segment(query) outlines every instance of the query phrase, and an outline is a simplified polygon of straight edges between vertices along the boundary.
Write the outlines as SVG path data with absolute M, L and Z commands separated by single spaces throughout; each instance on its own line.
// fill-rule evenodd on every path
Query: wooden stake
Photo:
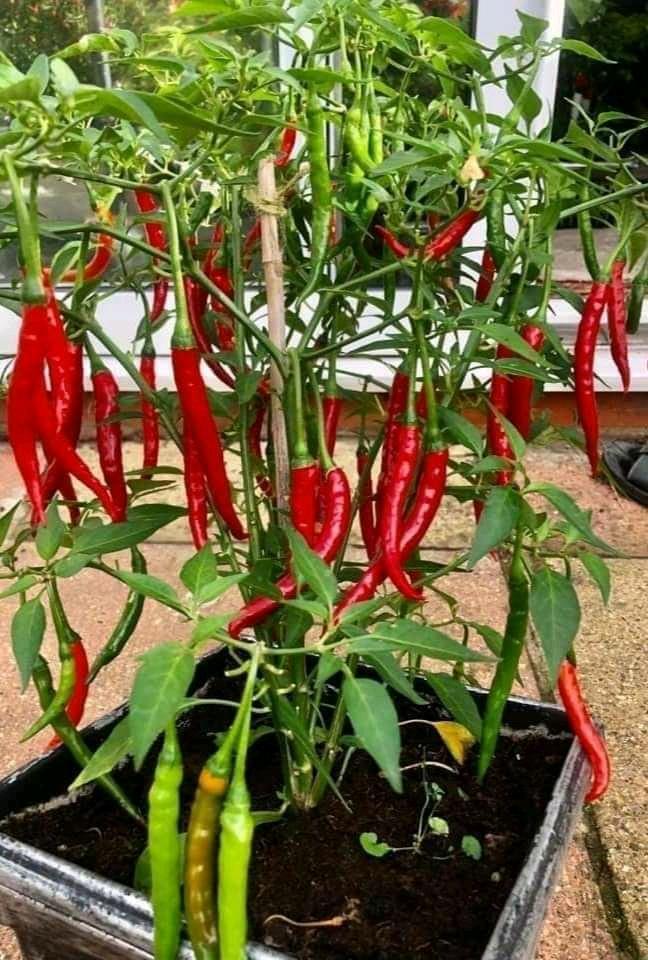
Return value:
M 278 218 L 279 203 L 276 188 L 274 158 L 266 155 L 260 162 L 258 178 L 262 258 L 267 294 L 268 328 L 269 337 L 279 350 L 285 353 L 286 339 L 285 316 L 284 269 L 279 237 Z M 270 373 L 272 391 L 270 400 L 277 503 L 280 516 L 287 518 L 289 514 L 289 493 L 290 469 L 286 425 L 282 401 L 284 382 L 276 363 L 271 362 Z

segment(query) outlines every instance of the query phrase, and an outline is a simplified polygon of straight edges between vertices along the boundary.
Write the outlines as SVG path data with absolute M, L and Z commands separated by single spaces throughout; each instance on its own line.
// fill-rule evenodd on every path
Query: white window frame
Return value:
M 473 0 L 478 4 L 474 21 L 476 39 L 488 47 L 494 47 L 499 36 L 516 33 L 519 28 L 517 9 L 549 21 L 548 36 L 562 36 L 566 0 Z M 128 348 L 140 311 L 135 295 L 127 292 L 117 292 L 100 303 L 97 318 L 108 334 L 124 348 Z M 538 130 L 546 125 L 551 115 L 556 94 L 559 59 L 558 54 L 543 61 L 534 86 L 544 106 L 534 125 Z M 342 387 L 359 388 L 358 376 L 371 376 L 377 383 L 388 384 L 390 376 L 384 362 L 364 360 L 344 362 L 340 380 Z M 630 359 L 633 391 L 648 391 L 648 339 L 644 346 L 641 335 L 633 340 Z M 621 391 L 621 383 L 607 346 L 603 342 L 597 352 L 596 370 L 598 390 Z M 573 343 L 579 315 L 561 299 L 551 303 L 557 329 L 569 348 Z M 10 355 L 15 352 L 18 324 L 16 315 L 0 306 L 0 354 Z M 174 388 L 168 345 L 168 331 L 164 330 L 157 338 L 158 360 L 158 380 L 161 387 Z M 509 105 L 502 91 L 488 85 L 484 90 L 486 106 L 490 113 L 502 113 Z M 110 357 L 105 357 L 124 390 L 134 389 L 134 385 L 121 366 Z M 478 223 L 467 239 L 468 244 L 481 245 L 484 239 L 484 225 Z M 289 66 L 290 48 L 279 44 L 279 65 Z M 406 307 L 407 290 L 397 292 L 396 310 Z M 223 389 L 217 380 L 208 374 L 209 385 L 216 389 Z M 370 326 L 376 321 L 369 316 L 361 319 L 362 325 Z M 564 390 L 563 385 L 549 385 L 548 390 Z M 648 309 L 644 303 L 644 321 L 648 324 Z M 381 360 L 389 362 L 389 356 L 381 355 Z

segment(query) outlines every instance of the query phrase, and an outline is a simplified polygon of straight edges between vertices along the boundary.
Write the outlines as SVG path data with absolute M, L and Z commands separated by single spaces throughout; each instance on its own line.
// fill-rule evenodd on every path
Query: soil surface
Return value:
M 433 727 L 420 722 L 403 725 L 403 767 L 407 766 L 404 794 L 395 795 L 366 753 L 353 752 L 341 787 L 347 807 L 331 793 L 315 811 L 256 828 L 250 892 L 251 939 L 282 949 L 301 960 L 475 960 L 482 954 L 536 832 L 570 744 L 569 738 L 532 736 L 523 739 L 504 736 L 483 789 L 477 785 L 470 760 L 462 769 L 453 762 Z M 21 814 L 1 824 L 5 833 L 118 882 L 131 886 L 135 864 L 146 843 L 145 833 L 96 789 L 81 793 L 73 803 Z M 183 788 L 183 830 L 198 773 L 227 717 L 220 707 L 197 708 L 181 725 L 180 733 L 187 774 Z M 257 740 L 249 757 L 250 783 L 256 811 L 277 808 L 280 784 L 278 751 L 271 735 Z M 120 771 L 119 780 L 143 809 L 154 765 L 153 756 L 138 775 L 129 766 Z M 378 841 L 400 849 L 377 858 L 366 853 L 359 840 L 362 833 L 376 834 Z M 448 718 L 440 707 L 420 708 L 408 704 L 400 714 L 414 720 Z M 475 859 L 462 850 L 462 842 L 479 857 Z M 207 692 L 218 697 L 217 682 Z

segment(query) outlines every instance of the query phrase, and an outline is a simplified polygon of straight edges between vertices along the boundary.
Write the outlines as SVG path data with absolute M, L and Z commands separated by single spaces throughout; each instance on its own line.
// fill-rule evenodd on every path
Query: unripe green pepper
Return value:
M 154 917 L 154 960 L 175 960 L 179 948 L 181 928 L 181 846 L 179 831 L 180 803 L 180 788 L 183 777 L 182 760 L 174 721 L 167 727 L 149 795 L 148 840 L 151 871 L 151 895 Z

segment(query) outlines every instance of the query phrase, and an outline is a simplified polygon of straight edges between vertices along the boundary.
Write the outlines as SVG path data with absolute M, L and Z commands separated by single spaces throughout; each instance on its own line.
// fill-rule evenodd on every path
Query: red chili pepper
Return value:
M 151 307 L 149 320 L 152 325 L 159 319 L 166 307 L 169 288 L 169 282 L 167 278 L 161 277 L 155 281 L 153 289 L 153 299 Z M 159 250 L 164 252 L 167 248 L 166 234 L 162 222 L 148 221 L 144 225 L 145 232 L 149 244 Z M 136 190 L 135 195 L 139 210 L 143 213 L 155 213 L 159 208 L 158 202 L 155 196 L 146 190 Z
M 151 478 L 151 471 L 157 467 L 159 458 L 160 432 L 157 408 L 142 393 L 141 398 L 142 428 L 143 432 L 143 478 Z M 156 358 L 153 346 L 149 341 L 142 351 L 140 362 L 140 374 L 152 390 L 156 390 Z
M 497 414 L 508 418 L 510 409 L 510 394 L 511 378 L 507 374 L 494 370 L 492 375 L 490 393 L 490 405 L 487 415 L 487 433 L 489 450 L 493 455 L 510 460 L 514 459 L 514 455 L 504 428 Z M 500 471 L 496 477 L 496 483 L 500 485 L 508 485 L 511 481 L 511 471 Z M 511 356 L 511 351 L 500 343 L 498 347 L 496 356 L 497 360 L 504 359 Z
M 393 456 L 394 438 L 397 420 L 405 411 L 409 389 L 409 376 L 404 370 L 398 370 L 394 376 L 388 405 L 379 478 L 376 498 L 377 508 L 377 515 L 381 514 L 384 485 L 389 465 Z
M 558 681 L 558 686 L 561 699 L 565 708 L 571 729 L 578 740 L 592 768 L 592 779 L 586 802 L 591 803 L 603 796 L 609 785 L 611 773 L 611 765 L 605 742 L 592 720 L 581 690 L 576 666 L 566 659 L 561 666 Z
M 199 285 L 191 278 L 185 277 L 184 282 L 190 321 L 194 337 L 200 353 L 217 377 L 227 386 L 233 389 L 235 385 L 234 377 L 223 367 L 213 355 L 202 321 L 204 310 L 203 297 Z
M 455 250 L 471 227 L 477 222 L 481 215 L 479 211 L 470 208 L 459 213 L 434 237 L 427 243 L 424 249 L 424 256 L 426 260 L 442 260 Z
M 274 163 L 276 167 L 280 168 L 286 166 L 290 160 L 296 143 L 297 131 L 294 126 L 286 126 L 283 131 L 280 140 L 279 149 L 275 155 Z
M 601 321 L 608 299 L 608 285 L 601 281 L 594 281 L 584 308 L 578 331 L 575 349 L 575 380 L 577 409 L 580 422 L 584 432 L 587 452 L 593 477 L 598 470 L 599 456 L 599 431 L 598 414 L 594 384 L 594 365 L 597 340 Z
M 398 259 L 404 259 L 412 256 L 414 251 L 407 245 L 398 240 L 392 231 L 382 226 L 377 225 L 373 228 L 375 234 L 383 240 L 383 241 Z
M 200 355 L 195 347 L 171 346 L 173 369 L 184 420 L 188 424 L 194 438 L 210 495 L 223 521 L 236 539 L 243 539 L 247 536 L 236 513 L 232 499 L 230 485 L 225 466 L 224 456 L 219 434 L 211 410 L 205 385 L 200 372 Z
M 437 513 L 445 490 L 449 454 L 447 449 L 427 451 L 424 455 L 414 501 L 404 522 L 400 545 L 400 564 L 405 564 L 413 551 L 417 548 L 427 532 Z M 387 572 L 380 552 L 364 573 L 360 580 L 347 589 L 335 609 L 335 616 L 338 620 L 343 612 L 355 603 L 372 599 L 379 587 L 387 577 Z
M 496 265 L 489 247 L 484 248 L 481 270 L 477 284 L 475 297 L 477 302 L 482 303 L 486 301 L 491 291 L 496 271 Z
M 191 432 L 185 423 L 183 435 L 184 465 L 184 480 L 187 499 L 189 524 L 196 551 L 200 551 L 208 541 L 207 525 L 208 521 L 206 487 L 198 450 Z
M 423 598 L 422 592 L 414 588 L 401 564 L 401 543 L 406 500 L 413 483 L 421 447 L 421 433 L 418 424 L 406 423 L 396 425 L 393 442 L 395 452 L 387 471 L 380 514 L 378 518 L 378 538 L 382 551 L 386 572 L 396 587 L 406 598 L 419 603 Z
M 624 280 L 625 260 L 617 260 L 613 265 L 611 280 L 608 286 L 608 325 L 612 357 L 621 376 L 624 392 L 629 391 L 630 381 L 630 371 L 628 351 L 627 328 L 627 315 Z
M 325 394 L 322 401 L 324 418 L 324 422 L 327 450 L 332 458 L 334 455 L 336 444 L 340 417 L 342 412 L 343 402 L 339 396 Z
M 296 530 L 302 535 L 309 545 L 313 545 L 315 538 L 315 528 L 317 509 L 317 495 L 320 471 L 319 466 L 313 462 L 302 465 L 296 465 L 291 468 L 290 503 L 291 513 L 291 521 Z
M 263 463 L 263 457 L 261 447 L 261 439 L 267 408 L 267 395 L 261 391 L 261 385 L 266 382 L 263 380 L 259 387 L 259 398 L 260 402 L 255 416 L 248 429 L 248 443 L 252 456 L 261 463 Z M 256 479 L 257 483 L 263 495 L 270 499 L 273 497 L 273 487 L 270 479 L 265 473 L 256 473 Z
M 364 544 L 369 558 L 373 557 L 377 546 L 377 538 L 376 521 L 374 513 L 373 488 L 369 453 L 365 445 L 361 444 L 358 448 L 356 456 L 356 463 L 359 482 L 359 503 L 358 508 L 361 532 Z
M 111 262 L 114 244 L 114 238 L 107 234 L 99 234 L 96 247 L 92 257 L 85 265 L 83 271 L 83 280 L 88 281 L 96 279 L 105 273 Z M 113 214 L 104 207 L 99 207 L 97 212 L 100 220 L 105 223 L 112 225 L 115 219 Z M 75 268 L 65 272 L 61 279 L 65 282 L 75 283 L 79 273 L 79 269 Z
M 343 543 L 349 527 L 351 499 L 349 484 L 343 470 L 337 466 L 328 471 L 325 479 L 324 498 L 325 513 L 321 531 L 316 538 L 313 549 L 326 563 L 331 563 L 335 558 Z M 228 626 L 228 633 L 234 638 L 239 637 L 243 631 L 259 624 L 279 608 L 281 602 L 267 597 L 257 597 L 244 606 Z M 286 574 L 275 584 L 284 599 L 293 599 L 297 592 L 297 584 L 292 574 Z
M 43 379 L 44 335 L 48 321 L 47 304 L 23 305 L 22 319 L 17 352 L 7 394 L 7 420 L 8 438 L 29 499 L 31 503 L 34 524 L 42 524 L 45 520 L 45 504 L 37 448 L 38 432 L 34 421 L 33 392 L 39 378 Z
M 114 504 L 118 521 L 125 521 L 128 499 L 128 494 L 125 480 L 122 453 L 122 433 L 120 420 L 116 419 L 120 413 L 118 384 L 111 371 L 102 366 L 94 369 L 91 376 L 95 403 L 95 418 L 97 434 L 97 444 L 102 472 Z
M 510 378 L 510 388 L 508 412 L 508 418 L 525 440 L 529 438 L 531 427 L 533 393 L 534 387 L 534 380 L 530 377 L 516 375 Z M 537 352 L 541 350 L 544 343 L 544 333 L 542 329 L 530 324 L 524 326 L 521 331 L 522 338 Z
M 49 374 L 57 429 L 65 434 L 76 449 L 81 429 L 83 409 L 83 358 L 81 342 L 70 340 L 66 333 L 52 288 L 46 275 L 44 281 L 47 298 L 47 328 L 45 340 L 46 358 Z M 44 501 L 47 505 L 58 489 L 69 503 L 70 516 L 73 524 L 79 523 L 80 509 L 75 505 L 76 495 L 69 475 L 54 461 L 49 464 L 42 478 Z
M 80 725 L 84 714 L 89 688 L 88 684 L 89 664 L 85 647 L 79 637 L 71 644 L 70 651 L 74 664 L 75 671 L 74 678 L 74 689 L 66 707 L 66 713 L 69 721 L 76 728 Z M 50 750 L 56 747 L 62 742 L 57 734 L 50 741 L 47 749 Z

